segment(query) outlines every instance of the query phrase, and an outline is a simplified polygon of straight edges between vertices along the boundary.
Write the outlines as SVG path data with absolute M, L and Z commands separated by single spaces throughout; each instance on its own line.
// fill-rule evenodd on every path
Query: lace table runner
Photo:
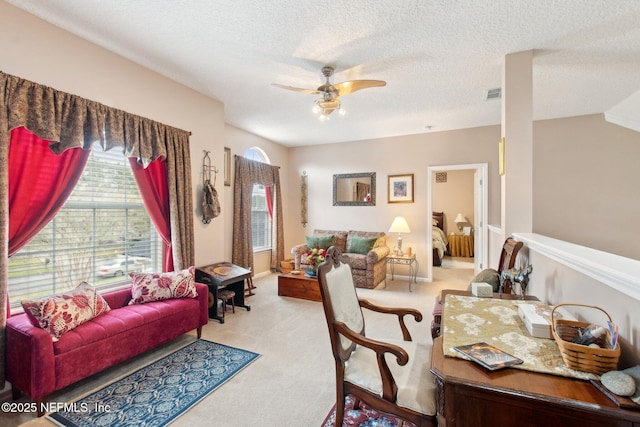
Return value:
M 569 369 L 565 365 L 556 342 L 552 339 L 537 338 L 530 335 L 518 315 L 518 304 L 523 303 L 539 305 L 543 309 L 551 311 L 551 307 L 540 302 L 519 300 L 509 300 L 463 296 L 448 294 L 445 300 L 444 315 L 442 320 L 443 350 L 446 356 L 465 358 L 452 347 L 484 341 L 523 360 L 525 362 L 511 367 L 518 369 L 581 379 L 599 379 L 598 375 Z

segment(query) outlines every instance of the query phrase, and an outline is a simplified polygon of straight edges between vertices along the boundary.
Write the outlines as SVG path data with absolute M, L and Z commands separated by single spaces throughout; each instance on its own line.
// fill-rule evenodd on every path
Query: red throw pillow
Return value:
M 54 337 L 58 338 L 67 332 L 103 313 L 110 311 L 109 305 L 99 293 L 88 283 L 83 281 L 72 291 L 39 299 L 20 301 L 32 324 L 45 330 Z
M 146 302 L 158 301 L 177 298 L 195 298 L 197 294 L 194 278 L 194 272 L 195 268 L 192 266 L 187 269 L 172 272 L 160 273 L 129 273 L 132 280 L 132 299 L 128 305 L 147 303 Z

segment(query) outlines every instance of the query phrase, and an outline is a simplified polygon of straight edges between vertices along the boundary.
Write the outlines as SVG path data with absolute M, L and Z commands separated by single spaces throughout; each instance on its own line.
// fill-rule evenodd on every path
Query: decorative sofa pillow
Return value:
M 104 313 L 110 311 L 110 307 L 103 297 L 88 283 L 83 280 L 74 290 L 64 293 L 38 299 L 21 301 L 24 310 L 33 325 L 43 329 L 56 338 L 84 323 Z
M 351 239 L 350 245 L 347 252 L 349 253 L 353 253 L 365 255 L 372 250 L 375 244 L 378 239 L 377 237 L 369 238 L 365 238 L 354 236 Z
M 334 245 L 335 238 L 334 234 L 329 236 L 306 236 L 306 243 L 308 248 L 313 248 L 317 246 L 318 247 L 325 250 Z
M 187 269 L 172 272 L 158 273 L 129 273 L 132 280 L 132 299 L 129 303 L 129 305 L 179 298 L 195 298 L 197 294 L 194 278 L 194 267 L 192 266 Z

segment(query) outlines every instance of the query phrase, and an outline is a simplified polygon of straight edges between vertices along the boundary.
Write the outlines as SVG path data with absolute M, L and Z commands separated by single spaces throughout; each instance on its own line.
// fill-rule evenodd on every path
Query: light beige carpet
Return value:
M 335 402 L 334 386 L 335 382 L 334 369 L 327 328 L 321 303 L 277 296 L 277 274 L 254 279 L 255 295 L 247 298 L 251 311 L 236 307 L 235 315 L 228 311 L 224 325 L 212 320 L 205 328 L 202 338 L 260 353 L 261 357 L 174 422 L 171 426 L 213 425 L 220 426 L 308 426 L 320 425 Z M 358 289 L 359 295 L 381 305 L 411 307 L 421 310 L 425 317 L 420 324 L 408 319 L 408 325 L 415 341 L 431 342 L 430 330 L 431 314 L 435 296 L 443 289 L 466 289 L 474 270 L 462 269 L 434 268 L 434 279 L 433 283 L 421 282 L 412 285 L 413 292 L 409 292 L 407 280 L 397 279 L 373 290 Z M 194 339 L 196 334 L 188 334 L 157 350 L 63 390 L 51 397 L 50 401 L 63 402 L 75 400 L 143 366 Z M 373 337 L 401 337 L 396 317 L 365 311 L 367 334 Z M 0 415 L 0 426 L 16 426 L 26 422 L 28 426 L 51 426 L 55 424 L 43 418 L 37 419 L 35 414 L 4 414 Z M 2 401 L 11 401 L 10 390 L 5 389 L 0 397 Z M 29 402 L 24 396 L 20 401 Z

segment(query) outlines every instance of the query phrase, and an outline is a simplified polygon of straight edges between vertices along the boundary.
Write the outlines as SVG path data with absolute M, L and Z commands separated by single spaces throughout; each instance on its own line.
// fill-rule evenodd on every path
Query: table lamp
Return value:
M 467 222 L 466 218 L 460 213 L 459 212 L 454 220 L 454 222 L 457 224 L 459 231 L 462 231 L 463 225 L 464 224 L 468 223 Z
M 397 244 L 397 254 L 402 254 L 402 240 L 401 233 L 409 233 L 410 229 L 408 224 L 405 218 L 401 216 L 397 216 L 399 217 L 395 217 L 388 231 L 390 233 L 398 233 Z

